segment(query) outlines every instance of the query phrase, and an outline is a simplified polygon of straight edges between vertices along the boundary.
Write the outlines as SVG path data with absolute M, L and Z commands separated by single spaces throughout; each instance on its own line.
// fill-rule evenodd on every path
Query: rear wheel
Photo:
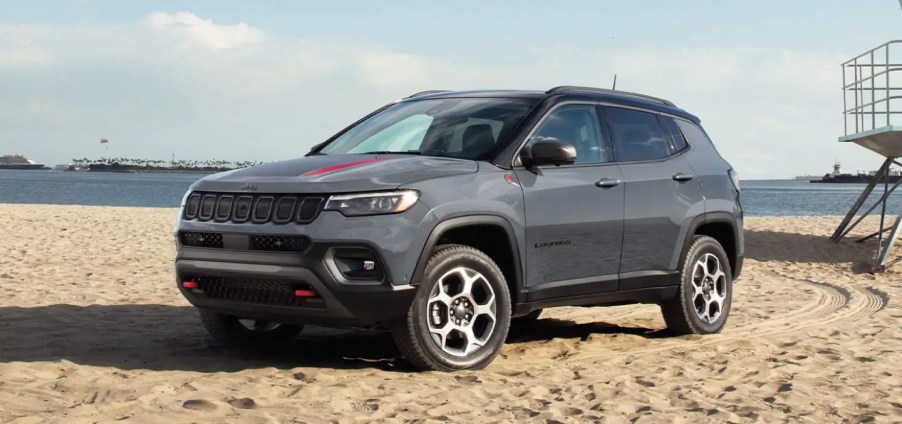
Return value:
M 730 312 L 732 292 L 732 274 L 729 261 L 721 245 L 713 238 L 706 236 L 695 236 L 686 254 L 681 270 L 681 283 L 677 297 L 661 304 L 663 315 L 669 330 L 676 335 L 719 333 L 723 328 Z
M 244 319 L 229 315 L 217 313 L 204 309 L 199 309 L 200 318 L 206 330 L 216 343 L 228 347 L 268 347 L 285 345 L 295 340 L 304 327 L 302 326 L 260 320 Z
M 511 308 L 510 297 L 504 276 L 496 264 L 484 253 L 472 247 L 460 245 L 447 245 L 436 249 L 427 263 L 422 283 L 405 319 L 393 326 L 392 332 L 400 351 L 411 364 L 420 369 L 446 371 L 482 368 L 489 364 L 500 351 L 509 330 Z

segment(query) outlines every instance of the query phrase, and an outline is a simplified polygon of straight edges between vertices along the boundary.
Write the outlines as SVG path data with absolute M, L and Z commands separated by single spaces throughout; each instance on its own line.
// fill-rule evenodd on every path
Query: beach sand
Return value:
M 882 275 L 863 274 L 854 263 L 873 255 L 874 241 L 860 245 L 847 240 L 836 246 L 827 240 L 839 217 L 746 219 L 746 265 L 741 279 L 736 283 L 731 317 L 722 335 L 667 338 L 658 307 L 652 305 L 548 309 L 537 323 L 513 328 L 501 355 L 484 371 L 449 373 L 413 373 L 401 360 L 388 334 L 313 329 L 290 348 L 270 352 L 225 350 L 211 347 L 195 312 L 175 288 L 173 273 L 174 244 L 171 233 L 177 210 L 70 206 L 0 205 L 0 422 L 287 422 L 428 420 L 462 422 L 532 421 L 541 422 L 625 421 L 644 422 L 901 422 L 902 410 L 902 264 Z M 873 230 L 876 224 L 869 220 L 857 234 Z

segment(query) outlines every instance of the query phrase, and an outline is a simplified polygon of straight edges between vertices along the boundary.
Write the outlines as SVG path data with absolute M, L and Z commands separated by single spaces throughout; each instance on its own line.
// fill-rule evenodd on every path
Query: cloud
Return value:
M 753 48 L 680 49 L 644 48 L 590 50 L 556 46 L 531 47 L 515 52 L 517 63 L 474 57 L 493 57 L 476 50 L 473 57 L 449 57 L 436 52 L 419 54 L 361 41 L 277 38 L 248 23 L 219 23 L 187 12 L 167 13 L 157 12 L 137 22 L 96 26 L 64 26 L 0 25 L 0 138 L 4 148 L 25 153 L 47 162 L 66 162 L 69 158 L 96 155 L 96 139 L 110 138 L 110 154 L 151 158 L 176 156 L 198 158 L 274 160 L 300 156 L 312 146 L 370 111 L 390 101 L 420 90 L 499 88 L 542 89 L 561 84 L 608 86 L 617 72 L 619 89 L 637 91 L 668 98 L 700 117 L 722 153 L 746 177 L 790 176 L 796 173 L 821 173 L 832 164 L 834 156 L 843 156 L 852 168 L 867 168 L 872 159 L 854 148 L 835 143 L 842 129 L 838 66 L 842 58 L 836 54 Z
M 262 31 L 243 22 L 232 25 L 216 25 L 209 19 L 203 19 L 189 12 L 180 12 L 173 14 L 157 12 L 147 16 L 146 21 L 154 31 L 174 34 L 179 37 L 199 44 L 203 46 L 219 50 L 238 48 L 262 42 L 265 37 Z

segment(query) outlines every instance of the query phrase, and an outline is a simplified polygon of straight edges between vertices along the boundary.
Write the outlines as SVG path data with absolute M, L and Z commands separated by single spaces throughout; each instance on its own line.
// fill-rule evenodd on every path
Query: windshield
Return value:
M 482 160 L 488 159 L 500 144 L 505 141 L 516 126 L 538 101 L 529 99 L 492 98 L 447 98 L 407 101 L 395 104 L 353 127 L 319 150 L 317 154 L 341 154 L 392 153 L 415 154 Z

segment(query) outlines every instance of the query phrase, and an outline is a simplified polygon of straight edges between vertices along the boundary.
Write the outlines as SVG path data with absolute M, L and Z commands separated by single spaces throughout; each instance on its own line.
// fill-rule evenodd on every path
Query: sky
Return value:
M 68 163 L 74 158 L 122 157 L 152 159 L 233 160 L 274 161 L 302 156 L 313 146 L 375 108 L 415 92 L 430 89 L 546 89 L 558 85 L 610 86 L 615 72 L 618 76 L 617 88 L 666 98 L 699 117 L 720 151 L 744 179 L 781 178 L 830 172 L 835 159 L 848 171 L 877 169 L 881 158 L 860 147 L 836 142 L 843 134 L 841 62 L 892 39 L 902 39 L 902 13 L 898 0 L 824 0 L 768 1 L 724 0 L 568 1 L 548 2 L 459 0 L 454 2 L 390 1 L 234 1 L 0 0 L 0 155 L 18 153 L 50 165 Z

